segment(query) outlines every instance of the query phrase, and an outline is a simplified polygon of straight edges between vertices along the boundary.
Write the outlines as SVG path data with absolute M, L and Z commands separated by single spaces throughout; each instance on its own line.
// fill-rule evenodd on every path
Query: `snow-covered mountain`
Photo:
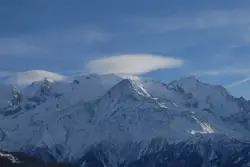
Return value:
M 250 156 L 250 148 L 248 144 L 250 137 L 250 102 L 242 98 L 236 98 L 230 95 L 226 89 L 220 86 L 206 84 L 199 81 L 194 77 L 186 77 L 168 84 L 150 79 L 123 75 L 108 74 L 104 75 L 81 75 L 59 82 L 46 79 L 34 83 L 21 90 L 13 86 L 0 85 L 0 150 L 11 151 L 20 151 L 40 158 L 47 161 L 68 161 L 84 166 L 107 166 L 113 167 L 120 166 L 144 166 L 148 165 L 153 166 L 170 164 L 180 166 L 195 166 L 195 163 L 205 166 L 216 166 L 239 164 L 250 166 L 250 160 L 244 159 Z M 187 156 L 194 156 L 195 161 L 187 161 Z M 183 160 L 183 164 L 177 164 L 178 159 Z

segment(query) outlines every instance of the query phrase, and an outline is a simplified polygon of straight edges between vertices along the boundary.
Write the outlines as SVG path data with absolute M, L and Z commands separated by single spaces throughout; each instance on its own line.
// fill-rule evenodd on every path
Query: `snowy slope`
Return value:
M 180 87 L 184 94 L 185 93 L 190 93 L 191 96 L 199 102 L 198 106 L 196 107 L 200 109 L 200 110 L 209 111 L 214 114 L 218 116 L 221 116 L 226 117 L 232 114 L 233 114 L 237 113 L 241 111 L 237 102 L 236 103 L 236 98 L 233 97 L 224 87 L 217 85 L 211 85 L 198 81 L 196 78 L 192 77 L 188 77 L 178 81 L 174 81 L 168 85 L 168 88 L 175 89 Z
M 167 84 L 149 79 L 123 75 L 106 74 L 108 75 L 82 75 L 59 82 L 46 79 L 42 81 L 35 82 L 24 89 L 19 91 L 11 86 L 1 86 L 0 125 L 0 150 L 14 151 L 18 151 L 22 150 L 31 154 L 31 150 L 44 150 L 59 161 L 76 159 L 84 155 L 89 148 L 98 144 L 107 141 L 104 147 L 110 147 L 110 141 L 115 146 L 112 153 L 108 152 L 109 156 L 109 160 L 113 165 L 118 162 L 123 162 L 130 154 L 130 158 L 135 159 L 142 154 L 141 151 L 149 147 L 150 141 L 157 137 L 162 138 L 169 143 L 176 143 L 188 141 L 198 142 L 201 138 L 208 140 L 212 139 L 215 141 L 234 139 L 244 142 L 248 142 L 250 137 L 250 132 L 247 124 L 242 122 L 244 118 L 243 115 L 249 115 L 250 104 L 247 100 L 234 98 L 223 87 L 210 85 L 203 83 L 192 77 L 184 78 Z M 126 143 L 140 143 L 140 149 L 131 154 L 130 150 L 125 149 Z M 237 119 L 231 119 L 237 116 Z M 11 104 L 7 103 L 11 100 Z

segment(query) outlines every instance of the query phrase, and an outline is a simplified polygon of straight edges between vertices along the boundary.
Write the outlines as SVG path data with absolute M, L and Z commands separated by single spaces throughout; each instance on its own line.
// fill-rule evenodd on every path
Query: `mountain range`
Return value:
M 6 84 L 0 85 L 0 148 L 1 152 L 0 157 L 17 160 L 10 162 L 15 165 L 23 161 L 19 154 L 23 154 L 34 157 L 45 163 L 68 162 L 83 167 L 195 167 L 250 167 L 250 102 L 242 98 L 233 97 L 224 87 L 217 85 L 211 85 L 201 82 L 192 76 L 173 81 L 169 83 L 165 83 L 151 79 L 125 75 L 108 74 L 104 75 L 80 75 L 72 77 L 63 78 L 63 80 L 54 80 L 47 78 L 34 82 L 22 89 L 15 86 Z

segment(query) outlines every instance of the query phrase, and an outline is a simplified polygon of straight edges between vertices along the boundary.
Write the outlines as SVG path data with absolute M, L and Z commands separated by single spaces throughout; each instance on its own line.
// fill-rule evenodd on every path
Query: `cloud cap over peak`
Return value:
M 124 55 L 112 56 L 90 61 L 87 65 L 87 68 L 90 73 L 104 74 L 111 73 L 116 73 L 133 74 L 137 75 L 147 73 L 156 70 L 160 69 L 173 68 L 179 67 L 183 64 L 183 60 L 171 57 L 147 54 L 122 54 Z
M 62 75 L 55 73 L 47 71 L 41 70 L 32 70 L 30 71 L 29 71 L 13 73 L 8 76 L 7 77 L 4 82 L 7 84 L 13 84 L 22 85 L 31 84 L 33 82 L 41 81 L 45 79 L 46 78 L 50 79 L 54 81 L 59 81 L 65 79 L 66 77 Z

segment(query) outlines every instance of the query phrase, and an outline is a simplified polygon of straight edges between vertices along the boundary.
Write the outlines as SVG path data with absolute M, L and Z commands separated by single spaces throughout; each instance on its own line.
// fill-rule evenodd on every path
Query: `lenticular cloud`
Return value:
M 180 67 L 183 63 L 183 61 L 182 60 L 170 57 L 160 56 L 156 55 L 140 54 L 128 54 L 126 55 L 113 56 L 94 60 L 89 62 L 87 66 L 89 72 L 92 73 L 101 74 L 114 73 L 135 74 L 142 74 L 159 69 L 172 68 Z

